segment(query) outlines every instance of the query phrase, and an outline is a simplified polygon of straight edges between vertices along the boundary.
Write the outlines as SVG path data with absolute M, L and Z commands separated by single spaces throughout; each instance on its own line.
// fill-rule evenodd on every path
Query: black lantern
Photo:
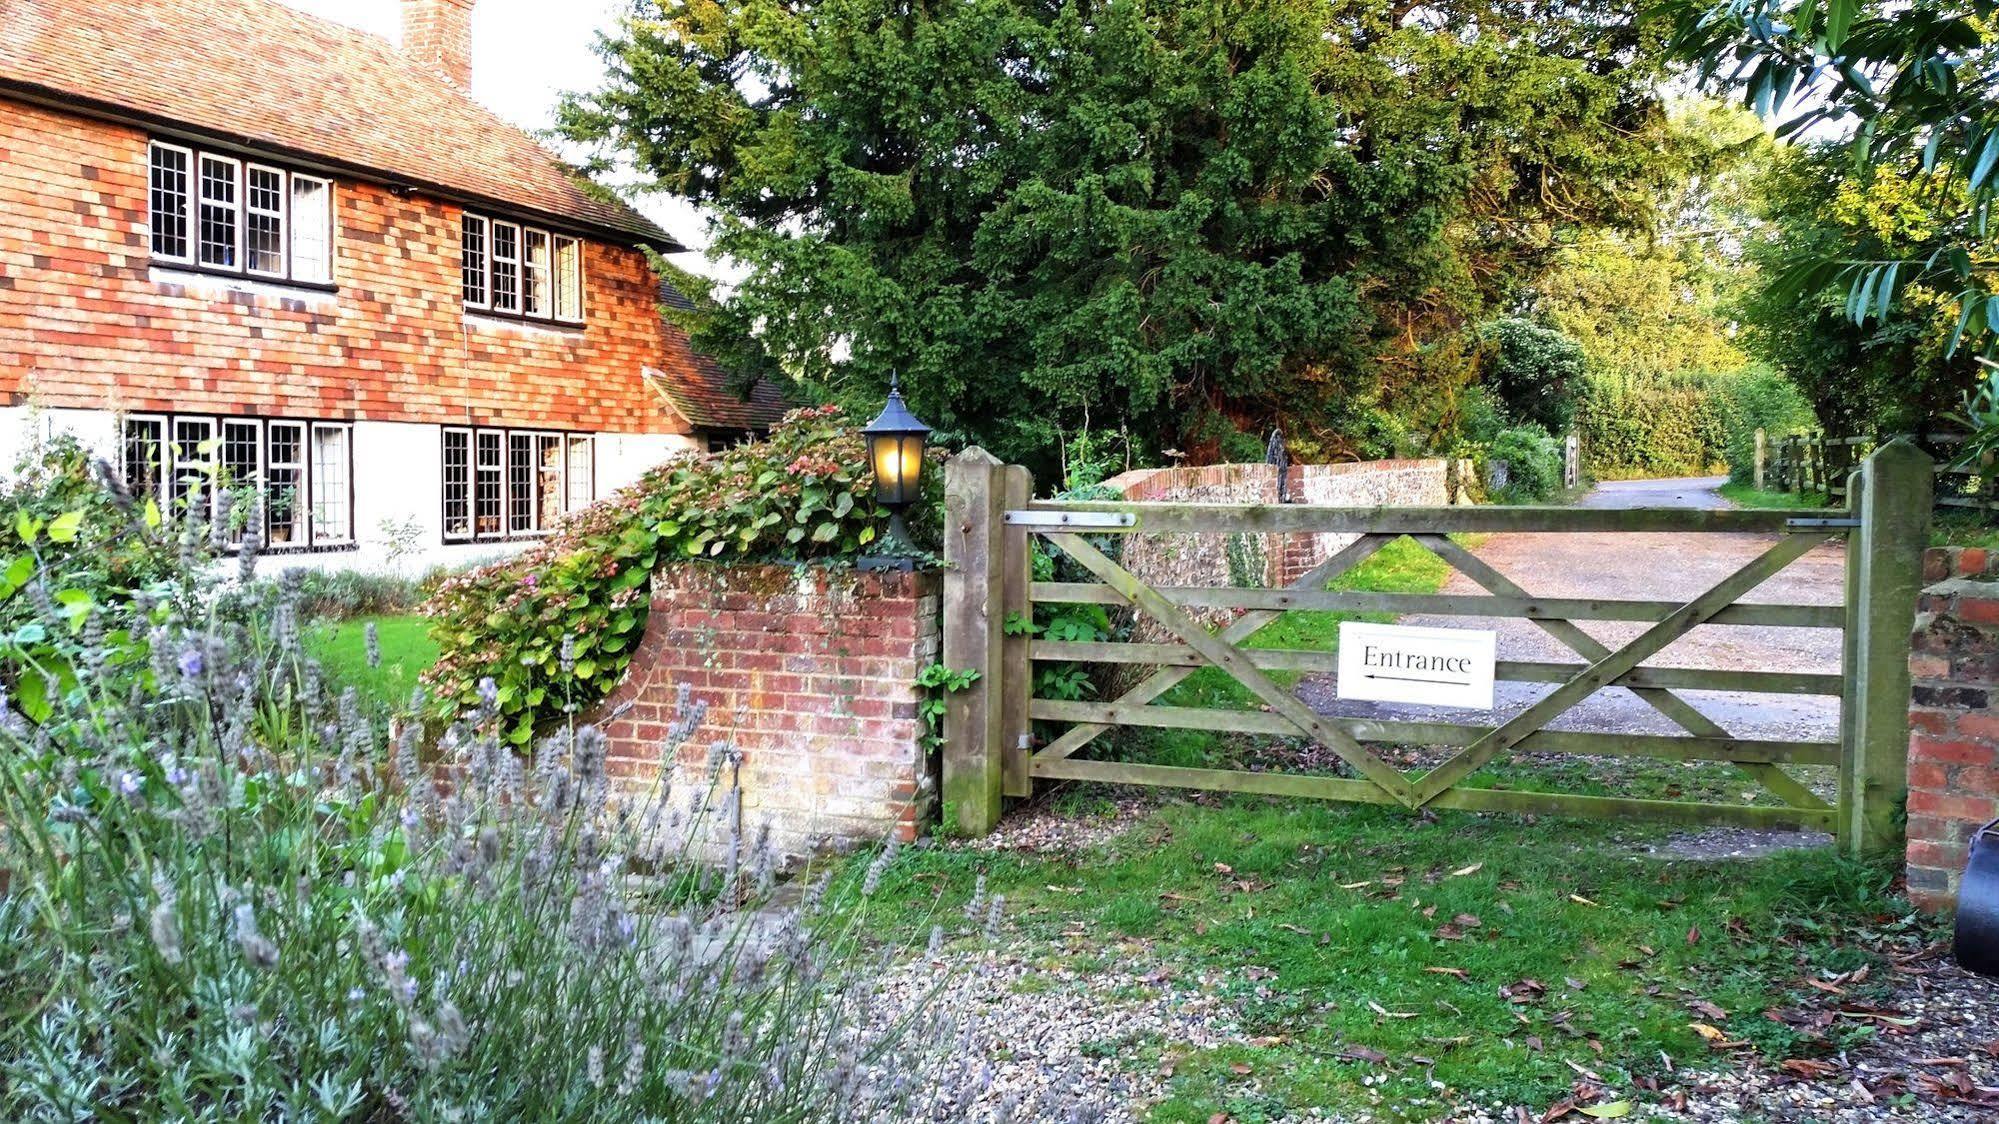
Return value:
M 871 569 L 912 569 L 914 563 L 905 556 L 910 549 L 902 512 L 920 497 L 927 439 L 931 429 L 909 411 L 899 391 L 899 383 L 892 374 L 890 391 L 883 410 L 863 431 L 875 477 L 875 498 L 891 515 L 885 547 L 891 556 L 862 558 L 861 566 Z

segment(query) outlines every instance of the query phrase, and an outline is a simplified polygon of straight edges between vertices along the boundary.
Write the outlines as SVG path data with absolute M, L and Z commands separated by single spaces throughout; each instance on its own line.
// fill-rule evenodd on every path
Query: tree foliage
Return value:
M 1925 258 L 1950 242 L 1968 204 L 1962 189 L 1942 174 L 1924 174 L 1915 168 L 1853 170 L 1844 151 L 1823 148 L 1793 151 L 1773 165 L 1764 188 L 1767 226 L 1747 249 L 1768 277 L 1792 279 L 1752 291 L 1742 304 L 1746 345 L 1757 357 L 1783 370 L 1802 391 L 1824 429 L 1838 434 L 1921 431 L 1952 410 L 1976 379 L 1976 364 L 1970 355 L 1949 345 L 1959 313 L 1956 295 L 1920 274 L 1901 285 L 1895 303 L 1862 321 L 1851 315 L 1849 286 L 1829 275 L 1804 285 L 1796 264 L 1844 254 L 1883 260 Z
M 643 0 L 604 45 L 611 81 L 564 107 L 565 133 L 718 215 L 715 250 L 743 267 L 742 281 L 695 316 L 694 338 L 744 377 L 779 376 L 830 396 L 872 400 L 896 371 L 917 409 L 952 436 L 975 439 L 1014 459 L 1041 460 L 1062 432 L 1100 428 L 1201 454 L 1273 422 L 1334 456 L 1427 441 L 1453 424 L 1450 396 L 1469 381 L 1467 325 L 1575 226 L 1644 222 L 1663 168 L 1646 65 L 1652 53 L 1627 5 L 1441 3 L 1416 9 L 1390 0 L 1257 0 L 1241 4 L 974 0 L 950 6 L 859 0 Z
M 1852 134 L 1847 148 L 1858 183 L 1915 173 L 1962 192 L 1967 206 L 1932 217 L 1942 220 L 1921 252 L 1890 252 L 1892 247 L 1834 243 L 1799 247 L 1773 281 L 1774 297 L 1814 298 L 1833 283 L 1845 294 L 1838 313 L 1861 324 L 1884 322 L 1902 298 L 1949 292 L 1954 322 L 1946 334 L 1949 351 L 1967 337 L 1991 350 L 1999 322 L 1999 268 L 1991 249 L 1988 215 L 1999 177 L 1999 59 L 1993 47 L 1994 0 L 1722 0 L 1677 0 L 1667 7 L 1677 27 L 1672 49 L 1698 65 L 1708 81 L 1741 90 L 1745 103 L 1763 114 L 1787 116 L 1780 132 L 1792 136 L 1841 127 Z

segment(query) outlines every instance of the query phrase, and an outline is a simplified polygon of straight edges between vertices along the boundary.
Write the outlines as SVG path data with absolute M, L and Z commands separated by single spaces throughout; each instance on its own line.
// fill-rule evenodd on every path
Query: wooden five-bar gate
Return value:
M 1588 509 L 1557 507 L 1386 507 L 1035 500 L 1028 471 L 970 449 L 948 465 L 943 660 L 950 668 L 978 672 L 970 688 L 952 695 L 946 717 L 943 787 L 947 813 L 964 832 L 984 833 L 997 821 L 1005 797 L 1031 795 L 1036 780 L 1084 780 L 1489 812 L 1546 814 L 1833 831 L 1850 853 L 1897 845 L 1906 778 L 1908 647 L 1930 505 L 1931 461 L 1913 445 L 1896 441 L 1855 467 L 1846 507 L 1819 510 Z M 1496 724 L 1371 720 L 1319 715 L 1267 672 L 1334 670 L 1334 653 L 1247 648 L 1244 642 L 1282 613 L 1299 609 L 1525 618 L 1577 656 L 1570 662 L 1499 660 L 1497 679 L 1556 684 L 1523 711 Z M 1541 597 L 1520 587 L 1448 536 L 1466 532 L 1758 534 L 1773 536 L 1763 551 L 1699 595 L 1684 601 Z M 1134 534 L 1336 534 L 1359 536 L 1284 589 L 1153 587 L 1091 542 L 1096 536 Z M 1466 780 L 1513 751 L 1726 762 L 1762 786 L 1776 802 L 1731 804 L 1473 787 Z M 1340 756 L 1354 776 L 1178 767 L 1080 756 L 1097 737 L 1120 726 L 1188 728 L 1310 738 Z M 1649 666 L 1644 662 L 1703 624 L 1843 629 L 1843 666 L 1839 674 Z M 1737 738 L 1677 693 L 1685 689 L 1839 696 L 1838 741 Z M 1483 595 L 1399 594 L 1328 590 L 1332 580 L 1403 535 L 1422 545 L 1486 591 Z M 1020 625 L 1049 601 L 1127 606 L 1172 637 L 1170 642 L 1078 642 L 1037 638 Z M 1846 540 L 1844 605 L 1744 603 L 1742 597 L 1823 542 Z M 1685 732 L 1669 736 L 1550 730 L 1549 722 L 1609 685 L 1625 687 Z M 1113 700 L 1068 701 L 1032 697 L 1033 666 L 1042 660 L 1137 665 L 1150 671 Z M 1159 704 L 1158 699 L 1202 667 L 1224 670 L 1265 705 L 1262 711 L 1223 711 Z M 1096 579 L 1073 583 L 1033 580 L 1030 543 L 1036 537 Z M 1381 744 L 1446 747 L 1452 755 L 1423 773 L 1407 775 L 1369 748 Z M 1619 648 L 1601 643 L 1574 622 L 1586 620 L 1645 622 L 1650 626 Z M 1838 766 L 1837 797 L 1829 802 L 1785 769 L 1798 765 Z M 1190 613 L 1204 608 L 1241 613 L 1216 631 Z M 1036 746 L 1035 725 L 1062 732 Z

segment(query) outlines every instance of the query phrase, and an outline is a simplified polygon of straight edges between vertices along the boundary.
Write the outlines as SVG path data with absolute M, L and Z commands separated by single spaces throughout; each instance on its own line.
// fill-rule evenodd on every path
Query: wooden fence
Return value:
M 1757 430 L 1756 487 L 1802 494 L 1822 493 L 1835 503 L 1845 501 L 1849 477 L 1868 453 L 1884 444 L 1880 435 L 1830 437 L 1820 432 L 1790 434 L 1773 440 Z M 1936 506 L 1974 509 L 1983 512 L 1999 511 L 1999 468 L 1989 456 L 1977 465 L 1958 467 L 1949 452 L 1964 440 L 1963 435 L 1938 433 L 1910 439 L 1937 454 L 1933 469 L 1936 479 L 1932 500 Z
M 1894 846 L 1905 783 L 1908 646 L 1929 509 L 1930 459 L 1907 442 L 1895 442 L 1864 461 L 1850 505 L 1822 510 L 1591 509 L 1554 507 L 1343 508 L 1309 505 L 1033 501 L 1029 472 L 970 449 L 948 465 L 944 661 L 951 668 L 978 672 L 970 689 L 951 696 L 945 723 L 944 796 L 960 830 L 981 834 L 994 826 L 1006 797 L 1030 796 L 1038 780 L 1098 781 L 1440 808 L 1830 830 L 1851 853 Z M 1285 612 L 1299 609 L 1525 618 L 1576 654 L 1574 661 L 1500 661 L 1498 679 L 1558 684 L 1522 712 L 1495 724 L 1361 720 L 1317 714 L 1265 672 L 1334 669 L 1333 653 L 1252 649 L 1243 642 Z M 1515 584 L 1450 537 L 1459 532 L 1767 534 L 1773 539 L 1758 557 L 1686 601 L 1539 597 Z M 1154 588 L 1119 565 L 1103 537 L 1133 533 L 1198 534 L 1343 533 L 1360 537 L 1285 589 Z M 1778 802 L 1733 804 L 1530 791 L 1466 784 L 1477 772 L 1516 751 L 1728 762 L 1763 786 Z M 1352 776 L 1177 767 L 1079 756 L 1100 735 L 1128 725 L 1309 737 L 1344 760 Z M 1644 662 L 1699 625 L 1751 624 L 1843 630 L 1841 675 L 1650 666 Z M 1675 692 L 1684 689 L 1838 695 L 1843 702 L 1838 742 L 1737 738 Z M 1330 590 L 1331 580 L 1406 535 L 1486 590 L 1480 596 Z M 1123 605 L 1165 628 L 1173 643 L 1080 642 L 1036 638 L 1031 627 L 1037 603 Z M 1844 606 L 1744 603 L 1741 598 L 1818 544 L 1847 538 Z M 1669 736 L 1554 731 L 1549 722 L 1610 685 L 1627 688 L 1685 732 Z M 1116 699 L 1088 702 L 1033 697 L 1034 664 L 1047 661 L 1137 665 L 1152 670 Z M 1159 704 L 1160 698 L 1203 666 L 1221 668 L 1266 708 L 1241 712 Z M 1443 747 L 1454 753 L 1427 772 L 1406 775 L 1368 747 L 1383 743 Z M 1091 582 L 1036 581 L 1029 546 L 1036 538 L 1089 574 Z M 1583 620 L 1644 621 L 1651 627 L 1615 650 L 1576 625 Z M 1838 766 L 1837 800 L 1828 802 L 1785 771 L 1785 765 Z M 1211 631 L 1188 610 L 1240 611 L 1226 627 Z M 1036 745 L 1036 727 L 1063 732 Z

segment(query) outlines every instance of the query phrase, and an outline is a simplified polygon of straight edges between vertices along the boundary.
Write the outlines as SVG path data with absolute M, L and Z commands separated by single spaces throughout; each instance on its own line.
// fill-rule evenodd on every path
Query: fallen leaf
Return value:
M 1617 1101 L 1599 1105 L 1578 1107 L 1581 1113 L 1595 1119 L 1611 1119 L 1620 1118 L 1628 1115 L 1632 1108 L 1630 1101 Z
M 1344 1049 L 1339 1056 L 1347 1059 L 1364 1061 L 1373 1064 L 1379 1064 L 1387 1061 L 1388 1055 L 1380 1051 L 1362 1045 L 1353 1045 Z
M 1379 1015 L 1389 1018 L 1405 1019 L 1417 1017 L 1415 1012 L 1394 1012 L 1386 1009 L 1376 1002 L 1370 1000 L 1367 1005 Z
M 1779 1069 L 1798 1077 L 1808 1079 L 1815 1079 L 1827 1076 L 1838 1071 L 1838 1067 L 1831 1063 L 1816 1059 L 1795 1058 L 1783 1060 L 1779 1064 Z
M 1233 869 L 1230 865 L 1219 862 L 1213 863 L 1213 869 L 1218 873 L 1226 875 L 1230 875 L 1234 873 Z
M 1832 983 L 1810 977 L 1805 977 L 1803 982 L 1808 986 L 1832 995 L 1843 996 L 1847 994 L 1845 990 Z
M 1459 913 L 1453 919 L 1454 924 L 1467 928 L 1476 928 L 1482 926 L 1482 921 L 1478 916 L 1467 913 Z
M 1462 968 L 1435 966 L 1430 966 L 1423 970 L 1428 973 L 1449 975 L 1462 980 L 1468 980 L 1468 972 Z
M 1224 1112 L 1215 1112 L 1207 1119 L 1207 1124 L 1233 1124 L 1233 1118 Z
M 1573 902 L 1587 906 L 1601 908 L 1599 904 L 1581 895 L 1571 893 L 1568 898 Z
M 1253 1066 L 1245 1062 L 1235 1062 L 1230 1067 L 1231 1071 L 1238 1075 L 1248 1075 L 1254 1072 Z
M 1579 1075 L 1592 1082 L 1600 1085 L 1604 1083 L 1604 1079 L 1597 1073 L 1573 1061 L 1565 1060 L 1565 1064 Z
M 1693 925 L 1688 931 L 1686 937 L 1686 943 L 1690 946 L 1699 945 L 1702 935 L 1698 925 Z
M 1482 869 L 1483 863 L 1478 862 L 1452 872 L 1450 877 L 1462 877 L 1470 875 Z
M 1723 1008 L 1706 999 L 1698 999 L 1688 1003 L 1691 1009 L 1713 1021 L 1724 1021 L 1727 1017 L 1727 1011 Z
M 1720 1041 L 1726 1038 L 1726 1033 L 1716 1027 L 1706 1023 L 1696 1022 L 1689 1024 L 1690 1028 L 1703 1038 L 1710 1041 Z
M 1571 977 L 1564 977 L 1564 983 L 1570 990 L 1579 992 L 1585 990 L 1587 986 L 1584 981 Z

